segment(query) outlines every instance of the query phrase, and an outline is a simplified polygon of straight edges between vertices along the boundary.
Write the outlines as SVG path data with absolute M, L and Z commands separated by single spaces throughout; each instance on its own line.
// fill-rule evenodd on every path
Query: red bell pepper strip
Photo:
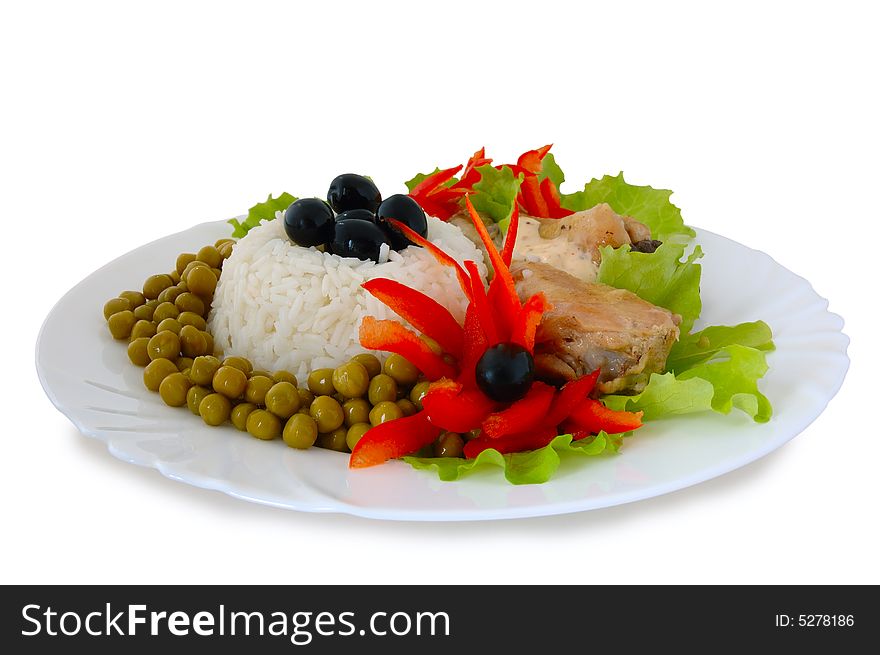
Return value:
M 540 189 L 541 195 L 547 208 L 547 217 L 552 218 L 561 218 L 575 213 L 562 207 L 560 197 L 557 188 L 550 178 L 544 178 L 540 184 Z
M 512 256 L 518 231 L 519 219 L 519 208 L 516 202 L 514 205 L 501 253 L 501 258 L 505 265 L 509 267 L 512 260 Z
M 474 153 L 468 161 L 461 178 L 458 182 L 453 185 L 453 188 L 471 191 L 473 187 L 481 178 L 481 174 L 475 169 L 478 167 L 491 164 L 492 160 L 485 157 L 485 149 L 484 147 Z
M 443 187 L 435 191 L 424 197 L 427 201 L 442 205 L 446 203 L 456 203 L 456 211 L 458 211 L 461 197 L 467 193 L 467 189 L 461 189 L 453 187 Z
M 533 354 L 534 348 L 536 331 L 545 312 L 552 308 L 543 293 L 539 292 L 528 299 L 516 316 L 511 332 L 510 341 L 520 345 Z
M 547 446 L 557 435 L 556 428 L 542 427 L 531 431 L 508 435 L 495 439 L 480 436 L 466 443 L 464 447 L 464 454 L 466 458 L 473 459 L 486 449 L 494 449 L 503 454 L 534 450 Z
M 522 182 L 518 199 L 521 204 L 528 215 L 536 217 L 549 217 L 549 209 L 540 189 L 540 183 L 536 175 L 527 175 Z
M 476 389 L 467 389 L 455 381 L 444 379 L 431 384 L 427 393 L 423 396 L 422 401 L 424 412 L 432 424 L 453 432 L 464 433 L 479 427 L 484 418 L 497 408 L 497 404 Z
M 378 350 L 396 353 L 407 359 L 430 380 L 436 380 L 445 377 L 453 378 L 456 374 L 456 369 L 441 357 L 433 352 L 428 345 L 413 332 L 405 327 L 399 322 L 391 320 L 378 320 L 368 315 L 363 318 L 359 332 L 360 342 L 365 349 Z
M 520 304 L 509 268 L 504 263 L 484 224 L 466 195 L 465 201 L 471 219 L 482 241 L 487 252 L 494 271 L 494 276 L 490 286 L 490 297 L 493 301 L 493 306 L 502 316 L 502 325 L 508 326 L 520 308 Z M 494 285 L 500 286 L 497 296 L 491 292 Z
M 472 304 L 475 313 L 489 346 L 495 345 L 500 342 L 499 335 L 488 298 L 478 269 L 475 262 L 468 260 L 464 264 L 470 276 Z
M 486 337 L 480 326 L 478 317 L 474 305 L 470 304 L 466 312 L 464 327 L 464 337 L 463 354 L 459 364 L 459 373 L 458 382 L 468 388 L 475 388 L 475 366 L 485 352 L 488 345 Z
M 461 165 L 451 168 L 437 171 L 427 176 L 410 191 L 409 195 L 414 197 L 419 196 L 427 196 L 439 189 L 462 169 Z
M 501 411 L 490 415 L 482 423 L 483 436 L 492 439 L 496 439 L 511 434 L 527 431 L 541 424 L 546 415 L 555 394 L 555 388 L 541 382 L 534 382 L 526 395 L 522 398 L 514 402 L 507 408 Z
M 433 173 L 421 181 L 409 194 L 422 208 L 428 214 L 439 218 L 445 221 L 460 210 L 460 204 L 461 196 L 468 190 L 461 188 L 456 188 L 456 184 L 446 185 L 462 167 L 458 166 Z
M 536 175 L 541 172 L 543 165 L 543 160 L 547 153 L 551 148 L 553 144 L 549 144 L 540 148 L 523 153 L 517 160 L 517 165 L 529 172 Z
M 419 331 L 435 340 L 447 352 L 457 359 L 461 359 L 463 344 L 463 330 L 447 308 L 425 294 L 394 280 L 382 278 L 376 278 L 363 284 L 362 287 L 411 324 Z
M 502 317 L 502 324 L 507 332 L 504 336 L 509 337 L 515 323 L 516 318 L 521 311 L 518 300 L 516 305 L 498 297 L 509 293 L 505 286 L 499 283 L 490 284 L 489 295 L 490 304 L 494 307 L 498 307 Z M 508 228 L 500 255 L 505 266 L 509 269 L 518 232 L 519 218 L 519 209 L 518 204 L 514 203 Z
M 588 398 L 571 412 L 568 419 L 563 423 L 563 429 L 572 433 L 584 431 L 596 434 L 603 430 L 610 434 L 615 434 L 634 430 L 642 426 L 641 418 L 643 412 L 612 411 L 599 401 Z
M 549 426 L 557 426 L 564 422 L 578 405 L 585 401 L 593 390 L 600 374 L 600 369 L 596 369 L 593 373 L 581 377 L 566 383 L 555 397 L 551 405 L 544 423 Z
M 427 215 L 433 216 L 444 221 L 448 221 L 451 217 L 459 212 L 461 208 L 461 194 L 453 195 L 449 198 L 445 195 L 438 194 L 425 197 L 418 197 L 414 198 Z
M 472 300 L 470 280 L 469 276 L 457 261 L 438 247 L 414 231 L 406 225 L 394 219 L 390 218 L 386 220 L 396 229 L 414 243 L 427 249 L 435 258 L 441 264 L 454 268 L 460 285 L 466 296 Z
M 352 452 L 349 463 L 350 468 L 363 468 L 381 464 L 391 459 L 400 457 L 414 452 L 425 446 L 429 445 L 438 437 L 442 430 L 428 421 L 425 412 L 420 412 L 411 416 L 393 420 L 371 428 L 358 442 Z

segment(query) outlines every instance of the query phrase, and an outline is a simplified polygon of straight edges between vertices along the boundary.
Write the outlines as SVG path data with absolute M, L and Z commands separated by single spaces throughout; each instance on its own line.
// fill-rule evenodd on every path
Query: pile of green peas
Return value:
M 158 392 L 164 403 L 173 407 L 186 407 L 213 427 L 227 422 L 261 440 L 281 438 L 290 447 L 302 449 L 314 446 L 348 453 L 372 427 L 422 410 L 422 399 L 429 385 L 414 365 L 400 355 L 390 354 L 383 363 L 371 353 L 362 353 L 338 367 L 317 369 L 309 373 L 305 387 L 301 389 L 295 376 L 288 371 L 256 371 L 247 359 L 235 356 L 220 358 L 206 322 L 224 260 L 231 255 L 235 241 L 225 238 L 194 253 L 181 253 L 172 273 L 152 275 L 145 280 L 142 291 L 124 291 L 104 304 L 104 315 L 113 338 L 128 341 L 128 357 L 133 364 L 144 367 L 143 382 L 149 390 Z M 475 436 L 444 432 L 422 455 L 462 457 L 465 439 Z M 421 338 L 439 355 L 442 348 L 429 337 Z

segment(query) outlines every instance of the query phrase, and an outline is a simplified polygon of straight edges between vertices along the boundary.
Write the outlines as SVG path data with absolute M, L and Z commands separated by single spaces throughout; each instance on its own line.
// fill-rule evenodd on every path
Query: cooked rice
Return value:
M 385 263 L 344 258 L 295 245 L 286 237 L 279 211 L 276 220 L 264 222 L 251 230 L 235 245 L 232 255 L 224 264 L 208 321 L 216 346 L 226 356 L 246 356 L 258 370 L 290 370 L 303 384 L 310 370 L 337 366 L 365 350 L 359 345 L 358 330 L 363 316 L 370 315 L 380 319 L 400 317 L 360 287 L 364 282 L 377 277 L 390 278 L 422 291 L 446 307 L 461 323 L 467 303 L 453 269 L 439 264 L 427 250 L 417 247 L 389 252 Z M 474 260 L 485 277 L 486 271 L 481 253 L 459 228 L 434 218 L 428 217 L 428 239 L 459 261 Z

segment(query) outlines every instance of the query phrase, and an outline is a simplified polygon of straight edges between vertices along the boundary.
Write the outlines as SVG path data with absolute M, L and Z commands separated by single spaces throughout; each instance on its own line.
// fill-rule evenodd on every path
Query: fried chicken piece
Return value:
M 554 383 L 561 383 L 602 368 L 597 387 L 601 393 L 640 392 L 647 383 L 651 373 L 663 371 L 669 351 L 679 335 L 680 316 L 645 301 L 629 291 L 583 280 L 542 262 L 515 261 L 511 267 L 518 296 L 523 300 L 542 290 L 553 308 L 545 313 L 536 335 L 535 360 L 538 377 Z

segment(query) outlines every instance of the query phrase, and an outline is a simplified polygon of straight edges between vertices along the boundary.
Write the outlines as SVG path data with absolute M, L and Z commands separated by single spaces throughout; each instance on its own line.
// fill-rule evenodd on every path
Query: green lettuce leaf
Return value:
M 428 173 L 418 173 L 411 179 L 405 182 L 408 190 L 410 192 L 421 182 L 428 177 L 440 171 L 439 167 Z M 454 177 L 445 182 L 442 186 L 450 186 L 459 180 Z
M 767 372 L 766 350 L 732 343 L 715 351 L 700 363 L 695 364 L 680 373 L 653 374 L 643 393 L 631 396 L 615 395 L 605 396 L 603 400 L 608 407 L 616 410 L 643 411 L 645 421 L 667 416 L 713 410 L 727 415 L 735 407 L 745 412 L 757 422 L 767 422 L 772 414 L 772 408 L 767 398 L 758 390 L 757 382 Z
M 714 394 L 712 400 L 712 410 L 726 414 L 736 407 L 747 413 L 757 422 L 767 422 L 772 414 L 772 408 L 768 400 L 758 389 L 757 382 L 768 370 L 765 351 L 737 344 L 731 344 L 718 351 L 714 357 L 677 375 L 678 380 L 683 381 L 698 378 L 709 381 L 714 386 Z
M 597 456 L 617 452 L 625 435 L 610 435 L 603 432 L 593 438 L 588 438 L 573 442 L 570 434 L 557 436 L 550 444 L 537 450 L 503 455 L 496 450 L 490 449 L 482 452 L 476 458 L 468 460 L 450 457 L 428 458 L 408 456 L 402 459 L 417 469 L 426 470 L 435 470 L 442 481 L 453 481 L 477 467 L 485 465 L 497 466 L 503 469 L 505 477 L 511 484 L 540 484 L 550 479 L 558 468 L 562 457 L 569 456 Z
M 579 211 L 591 208 L 600 203 L 608 203 L 616 213 L 632 217 L 646 224 L 651 230 L 653 238 L 666 241 L 673 237 L 693 237 L 696 233 L 683 222 L 680 209 L 670 202 L 671 191 L 644 186 L 631 185 L 625 182 L 622 172 L 615 176 L 606 175 L 601 179 L 594 179 L 587 183 L 582 191 L 561 195 L 561 205 L 573 211 Z
M 257 226 L 263 220 L 274 220 L 276 211 L 285 211 L 297 198 L 285 192 L 275 198 L 270 194 L 265 202 L 256 204 L 249 209 L 247 217 L 242 223 L 235 218 L 228 221 L 234 228 L 232 236 L 238 238 L 245 236 L 250 229 Z
M 552 153 L 547 153 L 544 158 L 542 164 L 542 169 L 538 176 L 539 182 L 548 177 L 558 190 L 565 179 L 562 169 L 558 166 Z
M 488 164 L 475 168 L 481 175 L 480 180 L 474 184 L 474 191 L 470 196 L 471 201 L 477 211 L 490 218 L 495 222 L 508 221 L 511 215 L 522 180 L 521 176 L 515 176 L 513 172 L 509 167 L 505 166 L 499 170 Z
M 689 380 L 678 380 L 672 372 L 662 374 L 653 374 L 643 392 L 633 396 L 617 395 L 604 396 L 603 401 L 609 408 L 618 411 L 644 411 L 643 420 L 648 421 L 667 416 L 686 414 L 711 410 L 714 388 L 710 382 L 701 378 L 693 378 Z
M 740 323 L 735 326 L 710 326 L 698 332 L 684 336 L 674 345 L 667 360 L 667 370 L 679 373 L 710 359 L 727 346 L 736 344 L 764 351 L 769 351 L 775 348 L 770 327 L 762 321 Z
M 628 289 L 646 301 L 681 315 L 682 321 L 680 326 L 682 334 L 687 334 L 701 311 L 700 286 L 701 266 L 695 262 L 702 256 L 702 250 L 697 245 L 691 254 L 684 258 L 686 244 L 665 242 L 653 253 L 643 253 L 630 250 L 629 245 L 614 249 L 607 245 L 601 249 L 601 261 L 597 281 L 617 288 Z

